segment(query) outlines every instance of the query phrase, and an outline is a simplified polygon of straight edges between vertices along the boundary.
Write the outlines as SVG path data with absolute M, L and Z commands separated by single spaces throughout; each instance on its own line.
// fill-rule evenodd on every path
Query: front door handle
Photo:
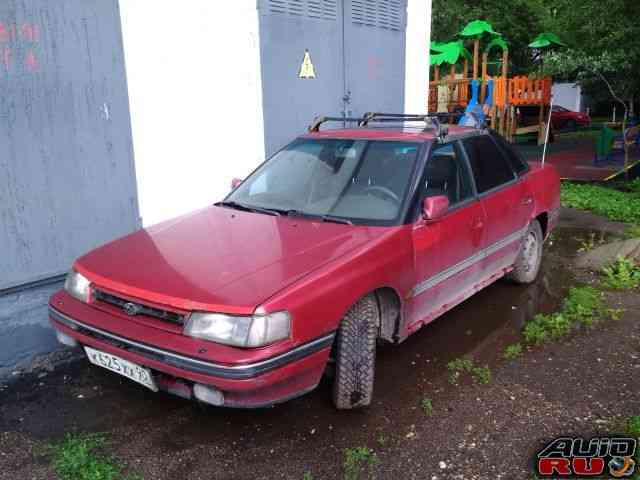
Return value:
M 530 196 L 526 197 L 522 200 L 522 205 L 524 206 L 528 206 L 532 204 L 533 202 L 533 198 Z

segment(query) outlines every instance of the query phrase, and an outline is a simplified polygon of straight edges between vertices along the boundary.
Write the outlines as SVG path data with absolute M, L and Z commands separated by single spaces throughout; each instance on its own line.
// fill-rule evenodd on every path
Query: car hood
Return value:
M 278 217 L 213 206 L 136 232 L 98 248 L 77 260 L 75 268 L 97 285 L 122 294 L 185 310 L 220 311 L 230 313 L 250 313 L 260 304 L 277 292 L 319 267 L 383 235 L 388 229 L 381 227 L 352 226 L 288 217 Z

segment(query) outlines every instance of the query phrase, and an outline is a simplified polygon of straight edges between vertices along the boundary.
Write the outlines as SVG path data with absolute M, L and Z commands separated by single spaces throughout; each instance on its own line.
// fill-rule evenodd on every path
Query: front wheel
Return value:
M 375 364 L 376 342 L 379 319 L 378 305 L 374 295 L 370 294 L 364 297 L 351 307 L 341 322 L 336 339 L 336 371 L 333 388 L 333 401 L 337 409 L 352 409 L 366 406 L 371 403 L 373 391 Z
M 533 220 L 530 224 L 524 238 L 519 252 L 514 265 L 514 269 L 507 276 L 507 278 L 517 283 L 524 284 L 529 284 L 535 281 L 539 272 L 542 258 L 543 236 L 542 230 L 540 224 L 537 220 Z

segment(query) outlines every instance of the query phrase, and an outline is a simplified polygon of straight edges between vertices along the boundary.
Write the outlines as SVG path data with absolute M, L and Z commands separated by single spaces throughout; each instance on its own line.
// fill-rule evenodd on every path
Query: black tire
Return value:
M 528 284 L 533 283 L 536 279 L 540 269 L 542 257 L 543 235 L 540 224 L 537 220 L 533 220 L 530 224 L 526 233 L 522 241 L 521 247 L 515 262 L 513 270 L 507 275 L 507 279 L 520 284 Z
M 333 401 L 337 409 L 351 409 L 363 407 L 369 405 L 372 399 L 375 367 L 376 343 L 379 320 L 379 312 L 375 295 L 371 294 L 364 297 L 351 307 L 342 320 L 336 337 L 336 367 L 333 388 Z
M 565 129 L 571 131 L 576 131 L 577 129 L 577 124 L 575 120 L 571 119 L 565 123 Z

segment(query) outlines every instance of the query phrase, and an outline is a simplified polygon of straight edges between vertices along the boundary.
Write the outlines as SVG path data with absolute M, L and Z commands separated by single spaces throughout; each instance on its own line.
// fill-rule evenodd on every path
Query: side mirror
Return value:
M 423 200 L 422 211 L 422 215 L 425 220 L 429 222 L 434 222 L 440 220 L 446 213 L 449 207 L 449 200 L 447 196 L 443 195 L 438 195 L 436 196 L 428 197 Z
M 243 180 L 239 178 L 233 178 L 231 182 L 231 189 L 233 190 L 237 188 L 242 182 Z

